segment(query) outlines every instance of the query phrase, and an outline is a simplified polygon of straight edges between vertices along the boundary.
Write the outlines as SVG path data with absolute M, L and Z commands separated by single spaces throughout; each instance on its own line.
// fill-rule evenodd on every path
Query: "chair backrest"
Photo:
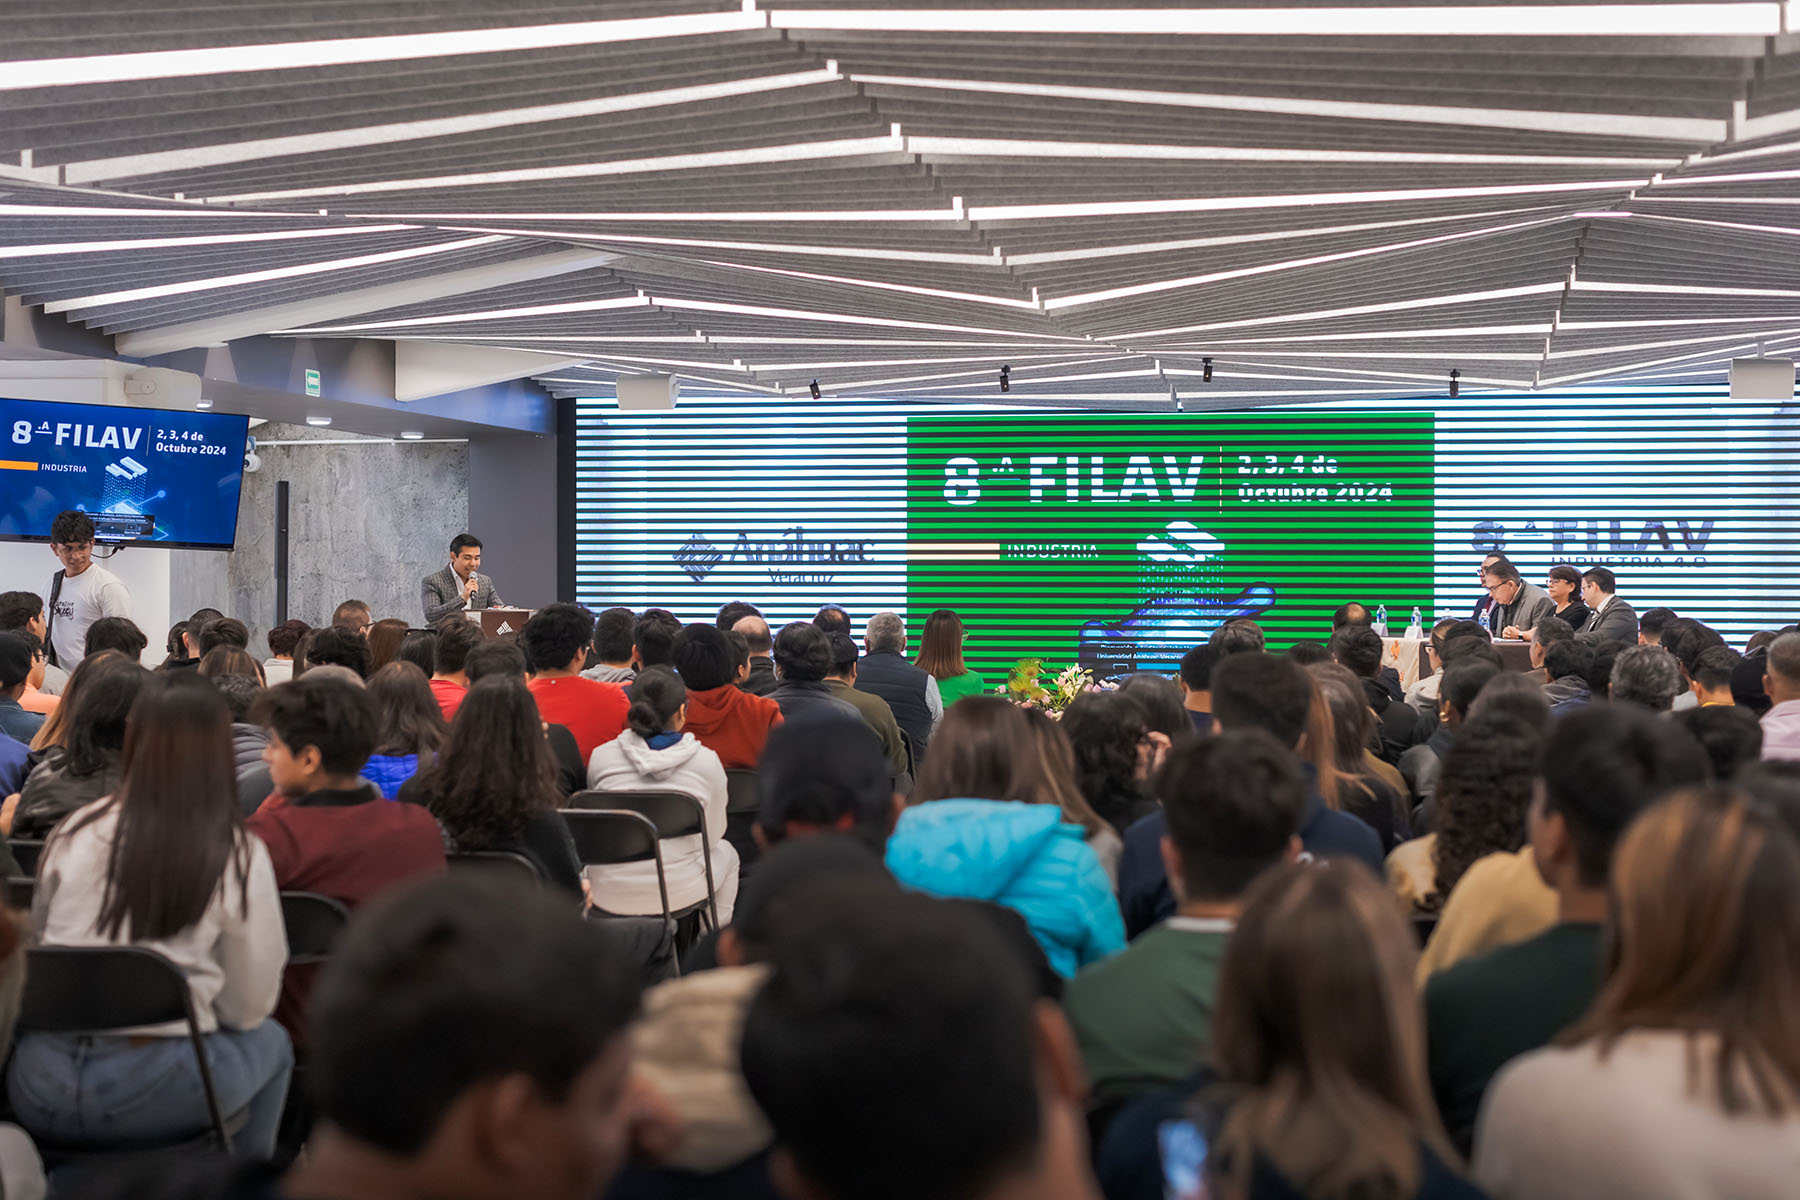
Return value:
M 671 838 L 705 833 L 704 811 L 699 800 L 685 793 L 649 790 L 619 791 L 590 791 L 577 792 L 570 798 L 568 809 L 573 810 L 610 809 L 637 813 L 651 821 L 659 838 Z
M 12 838 L 8 840 L 7 845 L 23 874 L 35 876 L 46 843 L 41 839 Z
M 349 912 L 345 905 L 333 898 L 310 892 L 283 891 L 280 897 L 291 965 L 321 962 L 330 956 L 349 922 Z
M 8 907 L 28 911 L 31 907 L 34 899 L 36 879 L 30 876 L 9 876 L 6 881 Z
M 760 809 L 759 781 L 756 771 L 745 769 L 728 769 L 726 773 L 728 802 L 727 809 L 728 814 L 755 813 Z
M 570 831 L 580 861 L 585 866 L 656 860 L 660 857 L 657 828 L 646 816 L 633 811 L 602 809 L 564 809 L 561 814 Z
M 481 873 L 528 881 L 535 885 L 543 884 L 542 875 L 534 863 L 524 855 L 511 851 L 485 850 L 461 850 L 447 853 L 447 866 L 451 872 Z
M 194 1020 L 190 992 L 184 976 L 172 962 L 155 951 L 135 946 L 91 947 L 42 946 L 27 950 L 27 977 L 19 1020 L 20 1029 L 70 1034 L 97 1033 L 131 1027 Z

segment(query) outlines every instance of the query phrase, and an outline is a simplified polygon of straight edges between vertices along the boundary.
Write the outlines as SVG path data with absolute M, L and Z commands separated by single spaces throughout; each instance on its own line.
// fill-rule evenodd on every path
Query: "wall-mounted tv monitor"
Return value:
M 246 416 L 7 399 L 0 396 L 0 540 L 48 542 L 54 517 L 65 509 L 89 513 L 100 542 L 150 544 L 173 548 L 232 549 L 240 499 L 248 420 Z

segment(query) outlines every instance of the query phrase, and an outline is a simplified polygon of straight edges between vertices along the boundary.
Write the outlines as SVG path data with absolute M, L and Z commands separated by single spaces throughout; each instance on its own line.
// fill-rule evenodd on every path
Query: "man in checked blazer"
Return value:
M 424 578 L 422 582 L 422 601 L 425 623 L 430 624 L 459 612 L 506 606 L 495 590 L 491 579 L 478 573 L 481 557 L 482 543 L 470 533 L 460 533 L 450 542 L 450 562 L 445 568 Z

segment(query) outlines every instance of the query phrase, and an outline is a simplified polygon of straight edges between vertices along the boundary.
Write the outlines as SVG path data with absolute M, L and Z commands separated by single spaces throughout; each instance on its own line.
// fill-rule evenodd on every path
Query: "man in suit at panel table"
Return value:
M 1493 603 L 1490 619 L 1491 628 L 1503 638 L 1511 640 L 1524 640 L 1541 619 L 1553 615 L 1555 606 L 1548 594 L 1534 584 L 1524 581 L 1516 566 L 1508 561 L 1501 561 L 1486 569 L 1484 582 Z
M 496 592 L 490 578 L 479 574 L 482 546 L 480 540 L 465 532 L 457 535 L 450 543 L 450 563 L 444 568 L 422 580 L 422 603 L 426 625 L 463 611 L 507 607 Z
M 1637 616 L 1633 607 L 1616 596 L 1616 578 L 1612 570 L 1602 567 L 1594 567 L 1583 573 L 1582 598 L 1593 614 L 1585 625 L 1576 634 L 1578 640 L 1593 642 L 1611 642 L 1628 645 L 1636 643 L 1638 635 Z

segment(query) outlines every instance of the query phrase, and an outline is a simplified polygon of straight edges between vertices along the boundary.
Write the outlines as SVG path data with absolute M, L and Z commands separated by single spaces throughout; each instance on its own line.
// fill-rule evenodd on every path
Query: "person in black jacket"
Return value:
M 906 626 L 899 616 L 891 612 L 879 612 L 871 616 L 865 629 L 865 656 L 859 663 L 856 689 L 881 697 L 888 703 L 911 745 L 915 765 L 924 762 L 931 732 L 944 713 L 937 679 L 905 658 L 907 639 Z
M 1332 657 L 1358 677 L 1380 727 L 1380 758 L 1391 764 L 1396 763 L 1406 750 L 1423 740 L 1423 724 L 1416 710 L 1402 701 L 1394 699 L 1389 690 L 1377 677 L 1382 665 L 1384 647 L 1381 638 L 1370 627 L 1351 625 L 1333 634 L 1329 646 Z

